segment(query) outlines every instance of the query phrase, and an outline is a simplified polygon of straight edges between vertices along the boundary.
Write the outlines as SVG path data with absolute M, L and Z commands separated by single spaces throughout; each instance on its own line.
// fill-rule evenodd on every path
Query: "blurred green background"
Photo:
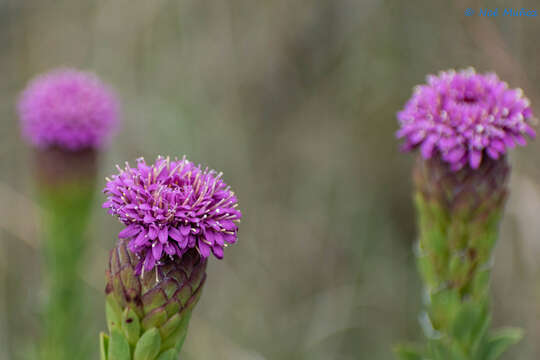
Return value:
M 392 359 L 391 346 L 397 342 L 422 337 L 417 320 L 421 305 L 421 288 L 414 264 L 415 218 L 411 200 L 410 168 L 413 156 L 400 154 L 393 134 L 397 128 L 395 115 L 425 75 L 442 69 L 474 66 L 480 71 L 494 70 L 513 87 L 522 87 L 540 114 L 540 18 L 465 17 L 465 8 L 490 7 L 540 9 L 538 1 L 518 1 L 281 0 L 0 0 L 0 360 L 18 359 L 23 345 L 40 334 L 39 310 L 46 293 L 42 283 L 39 222 L 32 171 L 32 151 L 20 140 L 15 108 L 17 95 L 31 77 L 55 67 L 68 66 L 93 70 L 120 93 L 124 108 L 123 130 L 101 158 L 100 189 L 116 164 L 142 156 L 179 155 L 223 171 L 238 195 L 243 216 L 238 244 L 227 250 L 223 261 L 212 260 L 204 295 L 194 313 L 184 351 L 183 360 L 230 359 L 339 359 Z M 495 325 L 524 326 L 527 338 L 505 355 L 505 359 L 540 359 L 540 234 L 540 144 L 536 142 L 512 154 L 511 192 L 497 250 L 493 286 Z M 103 305 L 104 272 L 108 249 L 112 248 L 121 225 L 99 207 L 104 195 L 98 193 L 88 234 L 90 248 L 81 280 L 86 283 L 90 307 L 80 310 L 91 315 L 87 332 L 95 337 L 97 358 L 98 331 L 105 328 Z

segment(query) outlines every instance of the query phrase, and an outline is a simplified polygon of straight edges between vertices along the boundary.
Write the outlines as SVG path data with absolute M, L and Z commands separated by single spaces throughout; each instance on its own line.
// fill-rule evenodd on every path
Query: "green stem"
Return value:
M 88 358 L 88 349 L 91 349 L 87 340 L 89 336 L 85 320 L 84 287 L 80 277 L 82 262 L 85 253 L 86 245 L 84 234 L 90 212 L 94 190 L 94 184 L 90 182 L 77 181 L 56 186 L 46 185 L 39 188 L 44 210 L 44 241 L 43 246 L 46 269 L 46 278 L 48 293 L 44 314 L 44 326 L 40 352 L 41 359 L 52 360 L 84 359 Z

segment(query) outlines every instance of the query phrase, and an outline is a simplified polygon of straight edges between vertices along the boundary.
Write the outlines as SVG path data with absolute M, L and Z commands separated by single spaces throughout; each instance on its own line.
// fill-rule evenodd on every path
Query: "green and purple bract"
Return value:
M 39 148 L 58 148 L 70 151 L 77 151 L 87 149 L 99 149 L 110 139 L 119 122 L 119 104 L 115 93 L 104 84 L 93 74 L 72 69 L 57 69 L 33 79 L 21 95 L 17 106 L 23 137 L 33 145 Z
M 180 160 L 158 157 L 154 164 L 148 165 L 142 158 L 137 160 L 137 166 L 132 168 L 127 163 L 124 169 L 119 168 L 119 174 L 111 176 L 104 190 L 109 199 L 102 206 L 109 209 L 109 213 L 119 218 L 126 227 L 119 233 L 119 237 L 129 239 L 128 249 L 139 257 L 137 272 L 148 271 L 161 264 L 168 258 L 181 257 L 190 249 L 196 249 L 204 260 L 212 253 L 220 260 L 223 256 L 223 250 L 225 246 L 236 242 L 238 230 L 237 223 L 243 215 L 237 208 L 237 198 L 230 188 L 221 178 L 222 174 L 195 165 L 184 158 Z
M 418 148 L 424 160 L 439 155 L 455 172 L 468 164 L 473 169 L 477 169 L 485 155 L 495 160 L 505 154 L 508 148 L 513 148 L 515 144 L 526 145 L 525 135 L 535 138 L 535 131 L 532 127 L 533 116 L 529 100 L 523 96 L 522 89 L 509 89 L 507 84 L 499 79 L 495 74 L 478 74 L 472 69 L 441 72 L 437 76 L 431 75 L 427 77 L 427 84 L 416 87 L 412 97 L 398 114 L 400 127 L 396 137 L 404 139 L 402 150 L 408 151 Z

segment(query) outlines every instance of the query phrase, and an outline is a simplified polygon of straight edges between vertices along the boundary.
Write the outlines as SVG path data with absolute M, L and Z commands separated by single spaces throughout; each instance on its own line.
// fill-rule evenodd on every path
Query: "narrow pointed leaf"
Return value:
M 130 345 L 135 346 L 135 345 L 139 339 L 141 329 L 140 328 L 140 322 L 138 317 L 134 311 L 130 308 L 126 308 L 122 314 L 122 330 Z
M 504 328 L 496 331 L 490 336 L 486 344 L 484 352 L 484 357 L 481 359 L 490 360 L 494 360 L 500 357 L 500 356 L 508 347 L 517 343 L 522 339 L 523 335 L 523 330 L 516 328 Z
M 157 359 L 158 360 L 177 360 L 178 358 L 178 354 L 175 349 L 171 349 L 162 353 Z
M 156 328 L 152 328 L 145 332 L 139 340 L 136 345 L 134 355 L 134 360 L 152 360 L 156 358 L 159 353 L 161 344 L 161 338 L 159 332 Z
M 100 334 L 100 359 L 103 360 L 108 360 L 107 358 L 109 342 L 109 338 L 108 335 L 102 332 Z
M 189 321 L 191 317 L 191 312 L 184 312 L 180 315 L 182 315 L 182 320 L 179 325 L 176 329 L 168 338 L 164 339 L 161 347 L 161 351 L 167 350 L 172 348 L 176 348 L 179 353 L 184 341 L 187 334 L 188 327 Z
M 423 351 L 417 346 L 409 344 L 400 344 L 394 348 L 394 352 L 400 360 L 423 360 L 422 355 Z
M 111 295 L 106 296 L 106 314 L 108 329 L 111 334 L 114 328 L 120 328 L 121 318 L 122 311 L 116 299 Z
M 128 342 L 122 334 L 118 329 L 115 328 L 111 331 L 111 335 L 109 343 L 108 352 L 108 360 L 131 360 L 130 348 Z
M 178 327 L 181 323 L 182 317 L 180 313 L 177 313 L 169 319 L 159 330 L 162 338 L 165 339 L 169 337 Z

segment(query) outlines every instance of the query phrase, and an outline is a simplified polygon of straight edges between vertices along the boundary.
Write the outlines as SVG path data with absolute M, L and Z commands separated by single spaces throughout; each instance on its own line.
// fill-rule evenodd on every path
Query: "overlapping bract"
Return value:
M 464 168 L 459 171 L 451 171 L 445 162 L 439 158 L 426 160 L 418 158 L 412 175 L 416 189 L 415 199 L 419 221 L 419 246 L 417 254 L 425 284 L 429 294 L 436 293 L 446 290 L 455 291 L 457 298 L 461 301 L 469 301 L 471 297 L 476 299 L 488 296 L 487 282 L 480 286 L 477 278 L 481 276 L 488 280 L 491 266 L 492 254 L 496 242 L 500 220 L 508 194 L 508 182 L 510 174 L 510 168 L 506 156 L 497 160 L 486 158 L 477 169 Z
M 34 146 L 41 148 L 57 147 L 65 150 L 76 151 L 84 149 L 97 149 L 107 142 L 118 125 L 119 121 L 119 104 L 115 94 L 93 74 L 70 69 L 58 69 L 35 78 L 22 93 L 18 105 L 22 134 Z
M 400 125 L 397 136 L 404 139 L 403 151 L 419 148 L 423 158 L 428 159 L 436 155 L 441 157 L 455 171 L 467 165 L 474 169 L 478 168 L 483 158 L 487 156 L 493 159 L 497 159 L 506 153 L 508 148 L 512 148 L 517 144 L 526 145 L 525 134 L 533 138 L 537 135 L 532 127 L 533 116 L 529 101 L 523 94 L 521 89 L 511 89 L 494 74 L 478 74 L 472 69 L 457 72 L 453 71 L 440 72 L 438 76 L 428 76 L 426 85 L 419 85 L 403 110 L 397 114 Z
M 109 266 L 106 274 L 107 318 L 110 336 L 102 334 L 102 359 L 110 360 L 125 359 L 177 359 L 186 333 L 192 310 L 199 300 L 206 277 L 207 259 L 202 258 L 194 248 L 188 251 L 181 257 L 167 262 L 158 268 L 141 276 L 136 274 L 137 257 L 127 249 L 127 240 L 121 238 L 117 245 L 110 253 Z
M 223 249 L 226 245 L 236 242 L 238 230 L 237 222 L 241 219 L 241 213 L 237 208 L 237 197 L 221 179 L 222 174 L 196 166 L 185 158 L 180 160 L 158 157 L 155 164 L 149 165 L 142 159 L 138 159 L 136 167 L 132 168 L 128 164 L 109 180 L 104 191 L 109 198 L 102 206 L 109 209 L 109 213 L 119 218 L 127 227 L 119 233 L 119 237 L 129 239 L 129 250 L 141 257 L 137 266 L 137 273 L 151 270 L 157 265 L 161 265 L 165 258 L 182 257 L 189 249 L 196 249 L 202 258 L 206 258 L 212 253 L 218 258 L 223 258 Z

